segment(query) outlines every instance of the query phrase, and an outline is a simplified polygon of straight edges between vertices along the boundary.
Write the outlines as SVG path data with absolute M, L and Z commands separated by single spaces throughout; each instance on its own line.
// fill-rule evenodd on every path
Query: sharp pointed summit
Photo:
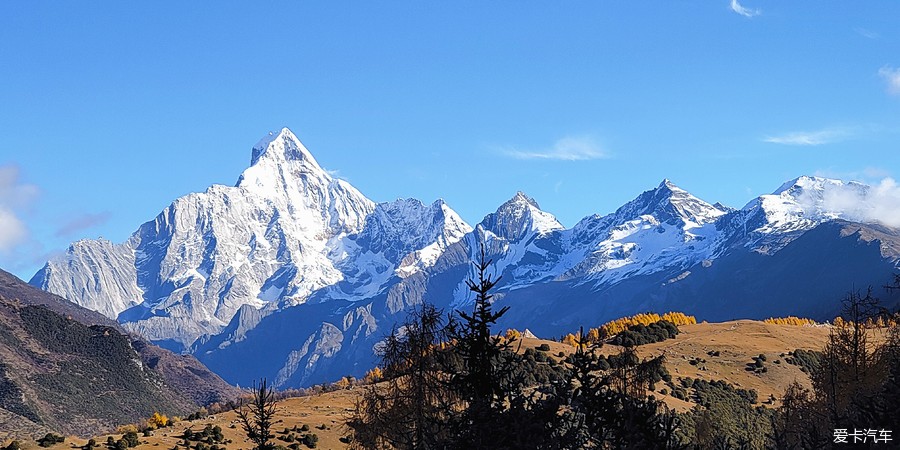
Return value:
M 507 201 L 504 205 L 509 204 L 527 204 L 532 206 L 540 210 L 540 207 L 534 199 L 528 196 L 522 191 L 518 191 L 511 199 Z
M 668 179 L 664 179 L 656 188 L 646 191 L 630 202 L 620 208 L 614 214 L 617 218 L 616 222 L 631 220 L 641 216 L 648 215 L 656 217 L 659 221 L 674 224 L 680 223 L 688 227 L 705 224 L 713 221 L 727 212 L 696 197 L 676 185 Z
M 666 178 L 664 178 L 658 186 L 657 189 L 667 188 L 671 190 L 673 189 L 682 190 L 674 184 L 670 179 Z
M 501 205 L 496 212 L 487 215 L 480 224 L 482 228 L 500 237 L 514 241 L 533 234 L 544 234 L 564 228 L 553 215 L 542 210 L 534 199 L 519 191 L 509 200 Z
M 250 189 L 277 190 L 298 188 L 298 182 L 307 185 L 311 182 L 321 185 L 329 185 L 334 179 L 321 167 L 309 151 L 295 135 L 287 127 L 276 133 L 271 132 L 257 143 L 252 150 L 251 165 L 242 173 L 237 182 L 237 186 Z
M 305 162 L 316 168 L 322 169 L 309 151 L 289 128 L 285 127 L 278 132 L 269 132 L 267 136 L 263 137 L 257 144 L 253 146 L 251 161 L 251 166 L 256 165 L 260 159 L 267 157 L 279 161 L 300 161 Z

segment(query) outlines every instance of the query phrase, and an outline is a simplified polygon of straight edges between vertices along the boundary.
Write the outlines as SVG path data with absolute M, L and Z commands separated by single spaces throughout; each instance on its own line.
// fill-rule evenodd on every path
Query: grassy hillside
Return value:
M 756 389 L 761 402 L 773 394 L 777 399 L 790 383 L 796 380 L 806 387 L 810 386 L 809 376 L 796 365 L 789 364 L 784 360 L 796 349 L 821 350 L 827 339 L 831 327 L 825 325 L 811 326 L 799 326 L 777 325 L 751 320 L 741 320 L 718 323 L 705 323 L 679 326 L 680 333 L 675 338 L 656 343 L 639 346 L 637 352 L 642 357 L 666 356 L 666 368 L 675 380 L 682 378 L 702 379 L 710 381 L 723 380 L 743 389 Z M 554 356 L 562 352 L 566 354 L 575 351 L 572 346 L 558 342 L 524 338 L 523 348 L 547 344 L 550 348 L 549 354 Z M 690 409 L 695 404 L 658 392 L 667 387 L 660 384 L 654 394 L 679 411 Z M 766 371 L 748 371 L 748 364 L 755 364 L 754 358 L 764 354 L 767 360 L 762 363 Z M 606 344 L 599 353 L 610 355 L 618 353 L 622 347 Z
M 62 298 L 34 288 L 0 269 L 0 443 L 22 437 L 38 438 L 49 432 L 76 434 L 92 434 L 147 417 L 156 410 L 172 414 L 184 414 L 197 409 L 197 405 L 234 398 L 240 393 L 191 357 L 174 355 L 124 331 L 113 321 L 71 303 Z
M 795 380 L 808 387 L 810 378 L 796 365 L 786 363 L 787 353 L 799 349 L 820 350 L 825 343 L 830 329 L 826 326 L 794 326 L 769 324 L 757 321 L 742 320 L 720 323 L 709 323 L 679 326 L 681 333 L 673 339 L 638 347 L 639 356 L 646 357 L 665 354 L 667 368 L 676 384 L 680 377 L 713 381 L 723 380 L 743 389 L 756 391 L 761 404 L 770 407 L 778 406 L 778 402 L 764 403 L 771 394 L 778 399 L 789 384 Z M 287 399 L 278 403 L 276 442 L 287 447 L 288 443 L 277 438 L 284 436 L 281 431 L 305 425 L 319 438 L 317 449 L 347 448 L 339 439 L 345 432 L 343 423 L 361 389 L 357 387 L 313 396 Z M 225 447 L 230 450 L 248 449 L 250 445 L 236 421 L 236 414 L 232 411 L 190 422 L 184 421 L 172 427 L 154 431 L 152 436 L 141 438 L 141 447 L 171 448 L 180 441 L 185 427 L 197 433 L 208 424 L 221 427 L 224 438 L 233 441 Z M 575 350 L 572 346 L 558 342 L 524 337 L 520 342 L 519 351 L 546 346 L 543 353 L 558 361 Z M 677 410 L 686 411 L 695 405 L 691 399 L 683 400 L 659 392 L 672 390 L 660 382 L 656 387 L 655 395 Z M 762 364 L 766 371 L 747 370 L 762 353 L 766 359 Z M 71 444 L 82 445 L 87 441 L 70 438 L 65 444 L 57 444 L 58 449 L 69 448 Z M 618 353 L 619 347 L 607 344 L 601 352 L 608 355 Z M 97 437 L 97 442 L 106 442 L 107 436 Z M 26 446 L 37 448 L 33 443 Z
M 0 407 L 29 421 L 58 432 L 79 434 L 95 432 L 118 422 L 130 421 L 152 413 L 156 409 L 185 412 L 195 408 L 194 403 L 168 388 L 159 374 L 146 368 L 130 343 L 130 339 L 113 328 L 100 325 L 89 326 L 57 314 L 42 306 L 19 306 L 0 300 L 0 403 Z M 4 428 L 0 433 L 0 439 L 12 432 Z M 40 431 L 36 430 L 28 434 L 35 437 Z
M 344 420 L 352 407 L 361 387 L 347 389 L 313 396 L 289 398 L 278 402 L 274 429 L 276 436 L 275 443 L 286 446 L 290 443 L 278 438 L 288 436 L 283 433 L 284 429 L 308 427 L 307 432 L 291 431 L 296 435 L 315 433 L 318 438 L 317 449 L 339 449 L 348 447 L 338 439 L 344 434 Z M 228 450 L 249 449 L 251 445 L 240 426 L 233 410 L 192 421 L 183 420 L 170 427 L 154 430 L 151 436 L 140 436 L 140 444 L 137 448 L 149 448 L 172 449 L 178 442 L 183 442 L 184 429 L 189 429 L 196 433 L 202 431 L 207 425 L 221 427 L 223 438 L 232 442 L 224 445 Z M 64 443 L 57 444 L 49 448 L 61 450 L 84 445 L 89 441 L 83 438 L 68 437 Z M 115 440 L 121 439 L 122 433 L 98 436 L 94 438 L 105 449 L 104 445 L 110 435 Z M 23 442 L 22 450 L 38 450 L 43 449 L 35 442 Z M 301 445 L 301 449 L 309 447 Z

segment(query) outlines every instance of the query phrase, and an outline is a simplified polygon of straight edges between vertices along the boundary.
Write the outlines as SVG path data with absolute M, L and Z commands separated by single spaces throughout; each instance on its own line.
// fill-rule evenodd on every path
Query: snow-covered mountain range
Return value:
M 568 229 L 521 191 L 472 228 L 441 200 L 426 204 L 411 198 L 376 204 L 347 183 L 328 174 L 289 129 L 270 134 L 253 147 L 251 163 L 233 187 L 215 185 L 203 192 L 181 197 L 119 245 L 98 239 L 74 242 L 65 254 L 48 262 L 29 282 L 117 320 L 126 328 L 168 348 L 192 353 L 230 382 L 244 384 L 265 375 L 279 386 L 302 386 L 364 371 L 374 364 L 373 347 L 410 307 L 426 300 L 446 309 L 465 308 L 471 300 L 464 282 L 473 272 L 470 262 L 483 244 L 502 280 L 496 301 L 513 306 L 502 324 L 553 336 L 643 310 L 680 310 L 711 320 L 786 314 L 833 318 L 841 294 L 854 286 L 885 283 L 900 261 L 900 232 L 858 212 L 871 190 L 865 184 L 802 176 L 736 210 L 703 201 L 665 180 L 608 215 L 592 215 Z

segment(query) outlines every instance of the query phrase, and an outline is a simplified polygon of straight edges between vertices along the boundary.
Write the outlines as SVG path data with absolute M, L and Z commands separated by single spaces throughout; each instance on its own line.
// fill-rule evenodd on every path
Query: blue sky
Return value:
M 701 198 L 737 207 L 799 175 L 816 174 L 875 183 L 897 175 L 900 159 L 900 3 L 894 1 L 850 2 L 822 1 L 659 1 L 640 2 L 584 1 L 558 2 L 158 2 L 0 2 L 0 267 L 28 280 L 47 258 L 77 239 L 103 237 L 119 243 L 177 197 L 216 184 L 233 184 L 249 162 L 251 146 L 269 131 L 288 125 L 325 166 L 378 202 L 411 196 L 429 202 L 441 197 L 473 225 L 521 189 L 569 227 L 588 214 L 604 214 L 667 178 Z

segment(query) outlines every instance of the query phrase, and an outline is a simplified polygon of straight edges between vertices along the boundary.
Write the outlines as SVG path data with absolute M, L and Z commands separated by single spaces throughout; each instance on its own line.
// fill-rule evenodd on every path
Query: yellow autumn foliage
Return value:
M 887 318 L 880 316 L 874 319 L 868 317 L 863 324 L 863 328 L 870 329 L 890 328 L 895 327 L 900 323 L 899 316 L 895 315 Z M 838 327 L 852 327 L 855 322 L 846 320 L 839 316 L 832 321 L 833 326 Z
M 570 345 L 576 348 L 578 344 L 577 339 L 575 335 L 570 333 L 563 337 L 562 342 L 562 343 Z
M 337 382 L 334 384 L 340 389 L 347 389 L 351 387 L 352 383 L 352 381 L 350 377 L 346 376 L 344 377 L 343 377 Z
M 509 341 L 517 340 L 521 339 L 522 333 L 517 330 L 512 328 L 507 330 L 504 336 L 504 338 L 508 340 Z
M 585 344 L 593 344 L 601 341 L 609 337 L 627 330 L 629 327 L 640 324 L 646 326 L 664 320 L 672 323 L 677 326 L 684 325 L 696 324 L 697 320 L 694 316 L 690 316 L 680 312 L 668 312 L 662 315 L 655 313 L 643 313 L 632 316 L 620 318 L 606 323 L 596 328 L 589 329 L 585 337 Z M 565 335 L 562 342 L 573 346 L 577 346 L 577 337 L 573 334 Z
M 170 423 L 170 419 L 165 415 L 158 412 L 154 412 L 153 416 L 148 420 L 148 426 L 152 428 L 162 428 L 168 426 Z
M 817 324 L 814 320 L 806 318 L 800 318 L 793 316 L 787 316 L 789 317 L 775 318 L 768 318 L 764 320 L 764 323 L 771 324 L 779 325 L 800 326 L 812 326 Z
M 381 381 L 383 377 L 383 372 L 379 367 L 375 367 L 367 372 L 364 377 L 364 381 L 369 384 L 375 383 Z

